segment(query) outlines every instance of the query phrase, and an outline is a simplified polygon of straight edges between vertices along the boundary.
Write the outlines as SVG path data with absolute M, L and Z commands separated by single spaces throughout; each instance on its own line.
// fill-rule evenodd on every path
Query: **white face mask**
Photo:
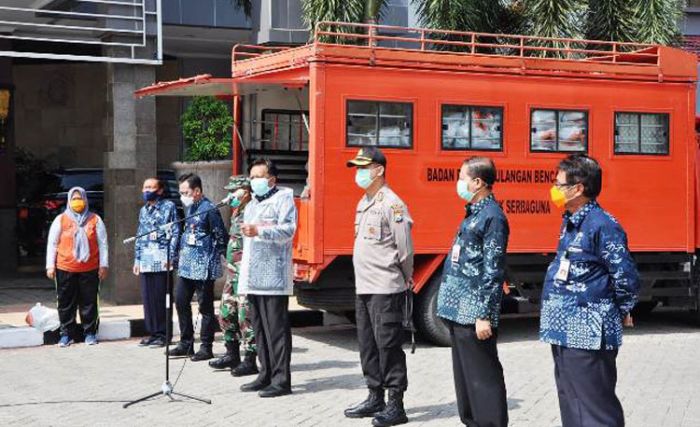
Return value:
M 192 205 L 194 202 L 194 198 L 190 196 L 181 196 L 180 198 L 182 203 L 184 207 L 188 207 Z

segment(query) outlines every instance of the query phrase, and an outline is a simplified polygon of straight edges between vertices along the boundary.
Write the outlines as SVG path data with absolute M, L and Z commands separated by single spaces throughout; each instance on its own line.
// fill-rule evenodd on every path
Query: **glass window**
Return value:
M 452 105 L 442 105 L 442 148 L 446 150 L 486 150 L 493 151 L 502 149 L 502 129 L 503 113 L 501 108 Z
M 347 146 L 373 146 L 403 148 L 410 148 L 412 144 L 412 104 L 408 103 L 378 102 L 372 101 L 347 101 Z
M 533 110 L 531 118 L 531 151 L 570 152 L 585 152 L 587 149 L 587 135 L 588 119 L 587 112 L 583 111 L 559 110 Z
M 301 151 L 308 151 L 308 133 L 301 114 L 299 111 L 287 110 L 263 110 L 262 115 L 263 119 L 262 124 L 262 128 L 263 134 L 261 144 L 261 149 L 266 150 Z M 308 118 L 308 111 L 303 113 Z
M 661 154 L 665 155 L 669 154 L 669 114 L 630 113 L 615 113 L 615 135 L 614 148 L 616 154 Z

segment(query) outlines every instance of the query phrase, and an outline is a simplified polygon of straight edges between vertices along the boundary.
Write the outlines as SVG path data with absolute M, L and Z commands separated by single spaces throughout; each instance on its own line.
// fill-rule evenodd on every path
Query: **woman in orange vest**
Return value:
M 87 195 L 82 187 L 74 187 L 68 193 L 66 210 L 55 218 L 50 229 L 48 238 L 46 262 L 47 277 L 55 281 L 56 285 L 61 338 L 58 345 L 65 348 L 73 343 L 69 330 L 75 322 L 76 310 L 80 308 L 80 318 L 84 331 L 86 344 L 91 345 L 97 344 L 97 332 L 99 323 L 98 300 L 99 283 L 106 278 L 108 270 L 108 246 L 106 229 L 102 220 L 98 215 L 89 211 Z

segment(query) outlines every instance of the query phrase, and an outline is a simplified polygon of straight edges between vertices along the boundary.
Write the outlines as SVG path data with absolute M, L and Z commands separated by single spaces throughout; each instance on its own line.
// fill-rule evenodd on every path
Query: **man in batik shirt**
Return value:
M 597 161 L 585 155 L 573 155 L 560 162 L 555 184 L 550 190 L 553 203 L 565 210 L 556 256 L 548 268 L 543 288 L 540 324 L 540 340 L 551 344 L 563 427 L 580 427 L 597 426 L 620 427 L 624 425 L 623 409 L 615 391 L 617 379 L 616 357 L 622 342 L 622 327 L 634 325 L 630 314 L 637 300 L 640 284 L 638 271 L 628 248 L 626 234 L 618 221 L 601 207 L 596 200 L 602 189 L 602 171 Z
M 208 363 L 211 367 L 217 369 L 223 369 L 230 368 L 232 376 L 241 376 L 257 374 L 255 338 L 249 316 L 249 309 L 246 295 L 238 295 L 238 285 L 243 245 L 243 237 L 240 230 L 246 206 L 250 200 L 250 181 L 246 175 L 230 176 L 229 182 L 224 188 L 229 191 L 230 204 L 233 209 L 231 219 L 227 252 L 227 280 L 224 287 L 220 303 L 218 320 L 224 335 L 226 353 L 221 357 Z M 241 343 L 245 357 L 241 364 L 240 351 Z

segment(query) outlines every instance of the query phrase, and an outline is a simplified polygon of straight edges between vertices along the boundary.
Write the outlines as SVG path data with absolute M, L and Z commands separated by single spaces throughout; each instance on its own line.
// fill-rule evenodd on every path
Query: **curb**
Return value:
M 36 347 L 44 345 L 54 345 L 58 343 L 60 336 L 59 331 L 51 331 L 42 333 L 29 326 L 0 329 L 0 349 L 5 349 L 29 347 Z M 128 320 L 117 320 L 101 321 L 97 337 L 99 341 L 111 341 L 142 337 L 147 334 L 144 319 L 130 319 Z M 338 320 L 331 314 L 319 311 L 309 310 L 289 311 L 291 326 L 296 328 L 337 324 Z M 78 331 L 73 338 L 77 342 L 84 341 L 83 331 Z M 173 321 L 173 335 L 179 335 L 179 327 L 177 321 Z M 221 332 L 217 323 L 216 332 Z

